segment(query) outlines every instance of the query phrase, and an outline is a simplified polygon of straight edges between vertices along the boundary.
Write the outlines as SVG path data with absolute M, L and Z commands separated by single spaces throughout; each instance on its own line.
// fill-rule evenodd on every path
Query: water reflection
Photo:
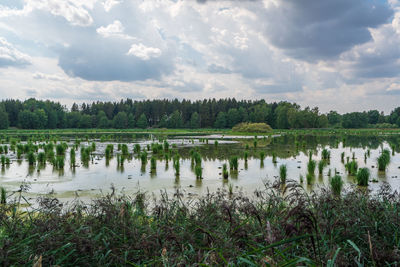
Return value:
M 307 190 L 317 189 L 319 185 L 328 185 L 330 177 L 336 173 L 340 174 L 347 183 L 354 184 L 354 177 L 348 175 L 344 164 L 357 160 L 359 167 L 368 167 L 371 171 L 370 189 L 377 188 L 381 182 L 388 182 L 396 189 L 400 188 L 400 157 L 398 156 L 400 139 L 397 135 L 389 136 L 381 136 L 367 135 L 363 136 L 347 135 L 318 136 L 312 135 L 285 135 L 277 137 L 258 137 L 254 148 L 254 138 L 239 140 L 218 140 L 218 145 L 213 141 L 208 141 L 188 137 L 136 135 L 134 140 L 132 136 L 116 135 L 118 140 L 127 144 L 128 154 L 123 154 L 122 149 L 115 151 L 108 157 L 104 156 L 107 145 L 118 147 L 118 143 L 102 136 L 93 141 L 89 135 L 88 141 L 77 142 L 71 139 L 68 145 L 76 149 L 76 164 L 71 168 L 68 150 L 65 157 L 65 167 L 57 168 L 50 162 L 30 166 L 22 154 L 23 159 L 18 159 L 15 151 L 10 151 L 8 155 L 16 164 L 1 167 L 0 182 L 10 190 L 16 190 L 21 182 L 27 181 L 32 184 L 31 194 L 42 194 L 53 190 L 60 195 L 70 195 L 74 192 L 80 190 L 80 195 L 92 196 L 114 184 L 118 188 L 125 188 L 127 192 L 136 190 L 138 183 L 149 192 L 155 192 L 163 189 L 172 190 L 177 187 L 181 187 L 194 194 L 201 194 L 225 185 L 232 184 L 250 192 L 263 186 L 263 180 L 271 180 L 279 178 L 279 165 L 286 164 L 288 171 L 288 178 L 301 182 Z M 322 151 L 326 147 L 331 153 L 321 174 L 317 172 L 316 176 L 307 177 L 307 163 L 310 157 L 318 162 L 322 160 Z M 393 157 L 386 172 L 378 172 L 376 159 L 383 148 L 389 148 Z M 88 147 L 95 141 L 96 150 L 90 156 L 89 160 L 82 160 L 80 146 Z M 194 152 L 201 155 L 202 179 L 196 179 Z M 228 163 L 232 156 L 238 156 L 239 171 L 229 169 Z M 229 179 L 222 179 L 222 166 L 225 162 L 228 166 Z M 139 152 L 133 153 L 135 145 L 139 145 L 139 150 L 147 152 L 144 162 Z M 161 149 L 153 149 L 152 142 L 160 143 Z M 162 148 L 165 137 L 169 144 L 168 149 Z

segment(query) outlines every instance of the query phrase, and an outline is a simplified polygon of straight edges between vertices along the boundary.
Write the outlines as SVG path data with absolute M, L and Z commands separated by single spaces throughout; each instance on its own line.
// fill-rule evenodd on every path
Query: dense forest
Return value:
M 117 102 L 102 102 L 84 103 L 80 105 L 74 103 L 70 109 L 56 102 L 31 99 L 24 101 L 9 99 L 0 102 L 0 129 L 6 129 L 12 127 L 27 129 L 83 128 L 146 128 L 150 127 L 157 128 L 230 128 L 241 122 L 264 122 L 276 129 L 321 128 L 333 127 L 338 128 L 394 128 L 400 126 L 400 106 L 387 115 L 376 110 L 340 114 L 334 110 L 326 114 L 321 114 L 318 108 L 301 108 L 298 104 L 285 102 L 273 103 L 267 103 L 263 100 L 250 101 L 246 100 L 237 101 L 233 98 L 226 99 L 207 99 L 195 101 L 185 100 L 151 100 L 135 101 L 128 99 Z

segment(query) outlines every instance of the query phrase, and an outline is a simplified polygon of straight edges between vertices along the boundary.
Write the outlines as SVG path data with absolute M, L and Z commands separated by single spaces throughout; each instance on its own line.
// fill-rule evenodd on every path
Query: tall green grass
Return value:
M 307 165 L 307 169 L 309 174 L 313 175 L 315 174 L 316 162 L 316 161 L 311 159 L 311 161 L 310 159 Z
M 390 162 L 390 151 L 388 149 L 384 149 L 381 154 L 378 158 L 377 160 L 378 166 L 379 171 L 385 171 Z
M 360 168 L 357 173 L 356 178 L 357 182 L 359 186 L 368 186 L 368 182 L 370 177 L 370 172 L 368 168 Z
M 280 169 L 280 180 L 282 184 L 285 184 L 286 183 L 287 175 L 287 167 L 284 163 L 282 166 L 281 164 L 279 171 Z
M 238 169 L 238 157 L 236 156 L 232 156 L 229 161 L 230 166 L 230 170 L 237 171 Z
M 343 186 L 343 181 L 341 176 L 339 175 L 334 175 L 330 180 L 330 186 L 332 191 L 334 195 L 339 196 L 340 196 Z

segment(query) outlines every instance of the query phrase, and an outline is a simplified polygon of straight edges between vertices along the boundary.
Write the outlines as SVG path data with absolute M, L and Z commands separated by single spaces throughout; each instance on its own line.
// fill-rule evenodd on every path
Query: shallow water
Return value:
M 400 158 L 398 151 L 391 158 L 391 162 L 386 172 L 378 172 L 376 160 L 382 148 L 388 148 L 392 151 L 389 144 L 398 142 L 397 136 L 390 139 L 372 136 L 364 137 L 349 136 L 344 138 L 331 136 L 327 137 L 309 136 L 296 137 L 291 136 L 257 137 L 257 148 L 254 148 L 254 138 L 242 138 L 222 136 L 169 136 L 168 140 L 171 150 L 178 151 L 181 156 L 180 174 L 177 178 L 171 159 L 167 164 L 160 154 L 155 172 L 150 172 L 150 159 L 144 168 L 139 158 L 134 155 L 126 159 L 123 167 L 118 167 L 115 154 L 120 153 L 117 149 L 117 142 L 113 142 L 114 146 L 114 157 L 107 162 L 104 156 L 105 147 L 111 142 L 102 142 L 96 141 L 96 150 L 87 168 L 81 164 L 75 168 L 69 168 L 69 149 L 66 154 L 65 166 L 63 170 L 57 170 L 49 162 L 44 166 L 29 167 L 27 160 L 17 160 L 15 154 L 10 151 L 8 155 L 12 160 L 12 164 L 1 169 L 0 178 L 1 186 L 6 188 L 8 192 L 17 191 L 22 183 L 27 183 L 30 187 L 27 196 L 33 198 L 38 195 L 52 193 L 61 200 L 70 200 L 78 196 L 84 201 L 110 191 L 112 185 L 118 192 L 133 193 L 139 190 L 157 194 L 162 190 L 172 193 L 179 187 L 188 197 L 204 194 L 222 187 L 227 188 L 231 183 L 235 190 L 241 190 L 249 194 L 263 187 L 265 181 L 273 181 L 279 177 L 279 165 L 287 164 L 288 179 L 300 181 L 300 175 L 304 176 L 303 186 L 308 190 L 316 190 L 320 187 L 329 184 L 328 172 L 330 168 L 333 176 L 335 168 L 343 178 L 347 187 L 354 183 L 354 177 L 347 175 L 344 165 L 341 161 L 341 152 L 351 159 L 354 153 L 359 167 L 368 167 L 371 172 L 371 181 L 375 179 L 379 182 L 371 182 L 368 189 L 377 190 L 382 182 L 387 182 L 395 189 L 400 189 Z M 319 176 L 317 167 L 313 184 L 308 186 L 305 180 L 307 171 L 308 151 L 313 151 L 313 158 L 318 162 L 321 158 L 321 152 L 323 148 L 329 149 L 331 153 L 330 163 L 324 170 L 323 174 Z M 229 164 L 230 156 L 239 156 L 239 171 L 227 180 L 222 179 L 221 170 L 223 163 Z M 196 179 L 190 157 L 190 150 L 196 148 L 202 156 L 203 179 Z M 148 144 L 155 142 L 151 136 L 137 138 L 128 143 L 129 152 L 132 153 L 134 144 L 139 143 L 144 150 Z M 250 155 L 246 165 L 242 155 L 246 149 Z M 272 153 L 276 153 L 278 164 L 272 164 Z M 261 150 L 266 154 L 263 164 L 259 157 Z M 364 162 L 364 153 L 370 148 L 370 156 Z M 80 143 L 84 146 L 90 145 L 92 141 Z M 80 162 L 78 148 L 76 161 Z M 218 139 L 218 146 L 213 145 Z

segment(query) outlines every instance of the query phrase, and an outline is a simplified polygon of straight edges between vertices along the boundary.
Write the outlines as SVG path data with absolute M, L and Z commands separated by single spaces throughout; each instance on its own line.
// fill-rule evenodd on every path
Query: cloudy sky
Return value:
M 70 106 L 72 102 L 104 100 L 168 98 L 191 99 L 234 97 L 238 99 L 265 99 L 269 102 L 285 100 L 298 103 L 303 106 L 318 106 L 323 113 L 333 109 L 342 112 L 377 109 L 387 112 L 400 105 L 400 0 L 203 0 L 0 0 L 0 97 L 26 99 L 31 97 L 55 100 Z

